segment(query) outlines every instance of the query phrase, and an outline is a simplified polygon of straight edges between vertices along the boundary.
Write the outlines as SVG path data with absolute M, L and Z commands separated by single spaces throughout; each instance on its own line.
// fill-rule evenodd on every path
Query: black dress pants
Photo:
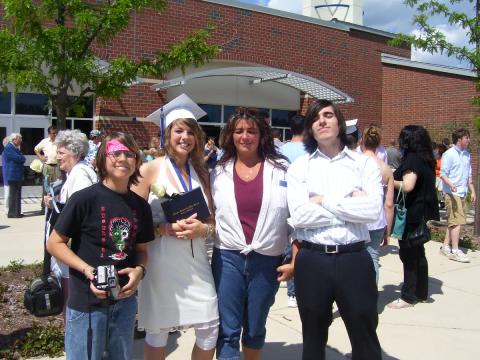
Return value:
M 9 205 L 8 216 L 11 217 L 16 217 L 20 215 L 21 213 L 21 195 L 22 181 L 8 181 L 9 189 Z
M 400 250 L 399 252 L 400 258 L 403 264 L 404 274 L 404 281 L 401 293 L 401 298 L 405 301 L 412 304 L 418 301 L 425 301 L 428 297 L 428 263 L 425 254 L 425 250 L 423 244 L 405 248 L 404 249 L 400 243 Z
M 294 277 L 298 307 L 302 323 L 303 343 L 302 360 L 325 360 L 325 349 L 328 338 L 328 329 L 332 322 L 332 305 L 335 300 L 341 316 L 345 324 L 352 347 L 352 360 L 381 360 L 381 349 L 376 332 L 378 321 L 377 301 L 378 294 L 373 263 L 369 254 L 366 249 L 354 252 L 337 254 L 325 254 L 314 250 L 301 248 L 296 258 Z

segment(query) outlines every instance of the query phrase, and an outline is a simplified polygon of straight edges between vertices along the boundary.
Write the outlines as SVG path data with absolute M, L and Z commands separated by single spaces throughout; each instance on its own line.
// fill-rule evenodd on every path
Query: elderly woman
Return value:
M 287 219 L 289 215 L 287 204 L 287 184 L 285 179 L 288 161 L 276 150 L 268 123 L 253 109 L 239 108 L 232 116 L 221 134 L 220 144 L 225 153 L 211 174 L 212 192 L 215 210 L 216 229 L 215 247 L 213 253 L 212 266 L 219 304 L 220 322 L 219 338 L 217 344 L 217 358 L 222 359 L 240 359 L 240 338 L 244 359 L 249 360 L 258 359 L 265 341 L 267 316 L 279 286 L 277 268 L 282 263 L 282 255 L 287 243 L 288 236 Z
M 89 148 L 88 140 L 85 134 L 77 130 L 65 130 L 59 132 L 55 140 L 55 144 L 57 147 L 57 160 L 60 170 L 66 174 L 66 179 L 60 191 L 58 199 L 52 199 L 50 195 L 45 196 L 44 200 L 45 204 L 49 209 L 47 213 L 47 238 L 50 234 L 51 230 L 58 215 L 52 204 L 52 200 L 56 201 L 61 205 L 56 208 L 63 207 L 72 195 L 72 194 L 97 182 L 97 175 L 89 165 L 83 161 L 88 152 Z M 68 282 L 69 274 L 68 267 L 53 257 L 51 265 L 52 270 L 61 280 L 65 301 L 68 297 Z
M 417 125 L 407 125 L 401 131 L 399 137 L 399 145 L 403 155 L 401 163 L 394 173 L 394 185 L 396 190 L 402 188 L 406 195 L 405 205 L 407 209 L 406 227 L 402 238 L 399 242 L 400 249 L 399 254 L 404 268 L 404 280 L 401 292 L 401 297 L 388 305 L 389 308 L 398 309 L 409 307 L 420 301 L 426 301 L 428 297 L 428 264 L 423 243 L 428 239 L 420 239 L 410 240 L 408 234 L 418 228 L 422 223 L 432 219 L 439 220 L 439 214 L 435 183 L 435 161 L 430 136 L 426 129 Z

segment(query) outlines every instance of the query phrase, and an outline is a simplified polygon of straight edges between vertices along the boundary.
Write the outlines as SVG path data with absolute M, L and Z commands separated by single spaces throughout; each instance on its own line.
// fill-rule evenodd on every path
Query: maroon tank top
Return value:
M 247 182 L 242 180 L 237 173 L 234 165 L 234 186 L 235 196 L 239 218 L 245 237 L 247 244 L 251 244 L 255 230 L 262 203 L 263 189 L 263 174 L 264 162 L 262 162 L 257 175 L 253 180 Z

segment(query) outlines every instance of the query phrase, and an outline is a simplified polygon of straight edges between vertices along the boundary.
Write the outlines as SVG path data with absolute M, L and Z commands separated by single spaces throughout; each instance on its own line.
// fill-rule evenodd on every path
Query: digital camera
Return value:
M 117 271 L 114 265 L 105 265 L 97 267 L 94 273 L 95 279 L 94 284 L 97 289 L 107 291 L 113 299 L 117 299 L 120 291 L 120 286 Z

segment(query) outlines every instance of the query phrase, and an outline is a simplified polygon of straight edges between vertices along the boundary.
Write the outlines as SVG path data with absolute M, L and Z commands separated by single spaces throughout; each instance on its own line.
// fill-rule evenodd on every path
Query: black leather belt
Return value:
M 306 241 L 302 241 L 301 246 L 303 248 L 312 250 L 327 254 L 336 254 L 341 253 L 356 252 L 361 250 L 365 248 L 365 241 L 361 241 L 350 244 L 342 245 L 328 245 L 316 244 Z

